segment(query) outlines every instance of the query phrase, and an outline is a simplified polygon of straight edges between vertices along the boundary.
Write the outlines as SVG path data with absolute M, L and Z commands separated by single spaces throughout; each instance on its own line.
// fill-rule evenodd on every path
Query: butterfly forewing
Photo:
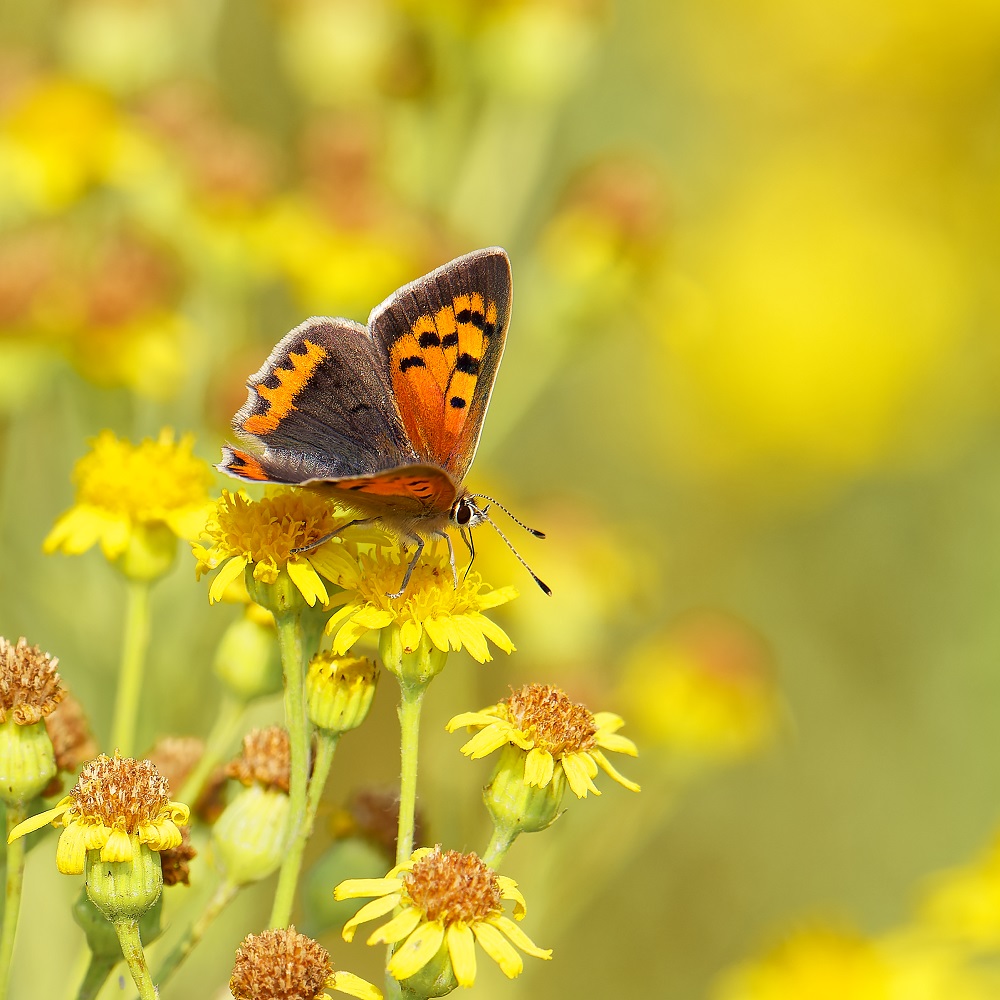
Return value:
M 461 482 L 473 460 L 504 345 L 510 313 L 511 279 L 509 260 L 501 248 L 490 248 L 462 257 L 401 288 L 372 312 L 368 328 L 386 353 L 389 378 L 407 436 L 420 460 L 442 467 L 456 482 Z
M 259 479 L 270 467 L 272 480 L 292 482 L 373 474 L 415 459 L 399 414 L 392 398 L 385 357 L 365 327 L 344 319 L 311 318 L 281 340 L 261 369 L 248 380 L 248 400 L 233 419 L 233 427 L 244 440 L 261 443 L 265 449 L 255 467 L 243 452 L 232 453 L 243 465 L 224 464 L 225 470 L 246 478 Z

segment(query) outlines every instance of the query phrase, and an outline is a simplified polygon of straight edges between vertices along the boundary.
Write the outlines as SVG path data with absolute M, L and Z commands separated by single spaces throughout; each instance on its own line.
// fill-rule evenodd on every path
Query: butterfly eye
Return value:
M 453 517 L 455 523 L 460 526 L 466 526 L 472 521 L 475 508 L 467 499 L 462 499 L 456 505 Z

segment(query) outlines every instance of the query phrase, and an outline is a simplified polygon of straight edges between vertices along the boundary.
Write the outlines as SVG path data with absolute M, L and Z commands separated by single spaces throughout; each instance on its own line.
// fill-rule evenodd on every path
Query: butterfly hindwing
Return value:
M 511 302 L 511 279 L 509 259 L 501 248 L 491 248 L 463 256 L 398 290 L 372 312 L 368 324 L 373 338 L 385 349 L 392 391 L 407 435 L 419 460 L 442 467 L 456 482 L 461 482 L 470 466 L 476 450 L 505 341 Z
M 233 428 L 252 446 L 263 445 L 263 454 L 256 458 L 231 449 L 222 469 L 245 478 L 259 479 L 269 467 L 274 474 L 265 477 L 266 481 L 296 482 L 373 474 L 397 466 L 415 458 L 398 411 L 392 399 L 385 358 L 365 327 L 347 320 L 313 317 L 289 333 L 278 344 L 260 370 L 248 380 L 248 400 L 233 419 Z M 240 460 L 235 465 L 228 461 L 231 455 Z

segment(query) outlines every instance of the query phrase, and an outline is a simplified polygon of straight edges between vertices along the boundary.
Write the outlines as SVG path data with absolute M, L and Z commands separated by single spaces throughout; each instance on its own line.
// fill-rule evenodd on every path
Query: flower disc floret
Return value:
M 136 844 L 144 844 L 154 851 L 177 847 L 182 841 L 179 826 L 188 824 L 189 810 L 185 805 L 169 800 L 167 782 L 149 761 L 101 755 L 84 767 L 74 789 L 52 809 L 33 817 L 16 827 L 9 839 L 25 835 L 49 823 L 63 826 L 57 849 L 57 867 L 65 874 L 83 874 L 88 850 L 99 850 L 101 862 L 132 862 Z
M 398 908 L 399 912 L 369 936 L 368 945 L 387 944 L 396 946 L 387 970 L 398 980 L 411 979 L 436 960 L 446 958 L 459 985 L 472 986 L 476 976 L 476 941 L 511 979 L 523 970 L 523 960 L 514 946 L 530 956 L 551 959 L 551 950 L 538 948 L 503 911 L 504 901 L 513 901 L 515 921 L 525 917 L 526 904 L 513 879 L 496 874 L 477 855 L 433 848 L 418 849 L 407 862 L 392 869 L 384 879 L 350 879 L 337 886 L 334 894 L 338 900 L 368 896 L 380 897 L 362 907 L 343 929 L 343 937 L 349 942 L 360 924 L 386 915 Z
M 504 700 L 479 712 L 464 713 L 454 717 L 447 725 L 449 732 L 465 726 L 479 730 L 460 750 L 472 759 L 481 758 L 506 745 L 516 746 L 526 754 L 524 773 L 526 785 L 545 787 L 552 781 L 557 768 L 561 768 L 570 787 L 580 799 L 589 793 L 601 794 L 593 780 L 600 768 L 626 788 L 638 792 L 639 786 L 619 773 L 608 760 L 603 751 L 612 751 L 637 756 L 634 742 L 616 734 L 625 722 L 618 716 L 608 712 L 593 713 L 583 705 L 573 703 L 563 691 L 550 685 L 527 684 Z
M 372 555 L 362 552 L 337 581 L 345 591 L 330 603 L 341 605 L 327 623 L 327 632 L 333 636 L 333 651 L 342 656 L 367 632 L 398 625 L 404 654 L 416 651 L 424 635 L 442 652 L 464 648 L 481 664 L 492 659 L 487 639 L 508 654 L 514 650 L 513 643 L 500 626 L 482 614 L 517 597 L 517 590 L 510 586 L 494 589 L 485 584 L 478 573 L 470 572 L 460 579 L 456 587 L 449 556 L 442 550 L 425 551 L 415 568 L 404 593 L 398 597 L 387 596 L 398 592 L 408 563 L 405 554 L 398 550 Z
M 197 562 L 197 576 L 222 566 L 212 584 L 209 596 L 212 603 L 221 600 L 226 589 L 251 566 L 254 580 L 266 584 L 274 584 L 284 569 L 309 606 L 329 601 L 328 592 L 321 576 L 332 582 L 350 568 L 350 558 L 336 541 L 315 545 L 343 524 L 335 508 L 317 494 L 304 490 L 284 490 L 254 501 L 241 491 L 236 493 L 224 490 L 207 522 L 203 535 L 207 543 L 192 546 Z

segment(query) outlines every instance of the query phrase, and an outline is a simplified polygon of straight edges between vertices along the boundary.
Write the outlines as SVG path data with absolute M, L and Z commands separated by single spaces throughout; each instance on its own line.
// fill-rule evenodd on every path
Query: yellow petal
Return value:
M 613 752 L 622 753 L 634 757 L 638 757 L 638 751 L 634 742 L 626 737 L 609 733 L 603 733 L 599 730 L 595 737 L 597 745 L 609 751 Z
M 494 607 L 507 603 L 519 596 L 519 592 L 514 586 L 507 586 L 480 594 L 477 598 L 477 603 L 481 610 L 488 610 Z
M 451 648 L 450 633 L 440 618 L 428 618 L 423 621 L 423 627 L 429 637 L 436 648 L 444 652 L 448 652 Z
M 554 771 L 554 760 L 550 751 L 535 747 L 528 751 L 525 762 L 525 783 L 530 786 L 543 788 L 551 782 Z
M 342 626 L 333 638 L 333 651 L 338 655 L 345 655 L 354 645 L 360 639 L 370 630 L 367 626 L 361 625 L 352 620 Z
M 526 903 L 518 888 L 517 884 L 513 879 L 500 875 L 496 875 L 497 882 L 501 892 L 501 898 L 507 900 L 512 900 L 515 902 L 514 917 L 517 920 L 523 919 L 526 913 Z
M 508 978 L 512 979 L 519 975 L 523 969 L 523 960 L 514 948 L 493 924 L 482 922 L 476 922 L 471 926 L 477 940 L 487 953 L 499 966 L 501 970 Z
M 498 725 L 490 725 L 478 732 L 460 748 L 460 752 L 473 759 L 479 759 L 491 753 L 510 742 L 517 742 L 514 737 L 522 734 L 516 734 L 514 730 Z
M 373 932 L 366 941 L 367 945 L 386 944 L 394 944 L 408 937 L 422 921 L 423 915 L 421 911 L 411 906 L 404 909 L 391 920 Z
M 400 641 L 403 647 L 404 652 L 413 652 L 418 648 L 423 630 L 419 622 L 414 619 L 407 619 L 402 624 L 400 628 Z
M 465 712 L 457 715 L 448 721 L 445 728 L 449 732 L 454 732 L 457 728 L 477 726 L 487 726 L 493 724 L 496 720 L 496 716 L 487 714 L 486 712 Z
M 463 987 L 470 987 L 474 984 L 477 968 L 475 946 L 475 938 L 468 924 L 461 922 L 450 925 L 447 930 L 446 938 L 451 965 L 459 985 Z
M 66 796 L 52 808 L 27 819 L 15 826 L 7 837 L 7 844 L 11 843 L 16 839 L 36 831 L 62 816 L 74 804 L 71 796 Z
M 345 924 L 342 930 L 342 938 L 348 942 L 352 941 L 356 930 L 360 924 L 381 916 L 395 908 L 400 900 L 400 893 L 395 893 L 372 901 L 364 906 L 349 920 Z
M 210 588 L 209 595 L 210 605 L 220 601 L 227 587 L 237 579 L 244 571 L 249 562 L 248 556 L 233 556 L 224 564 L 214 579 Z
M 506 935 L 514 945 L 531 956 L 547 960 L 552 958 L 552 949 L 543 949 L 534 944 L 520 928 L 520 927 L 507 917 L 502 915 L 498 915 L 490 918 L 488 924 L 496 928 Z
M 601 794 L 594 784 L 585 761 L 585 754 L 567 754 L 562 757 L 561 763 L 571 789 L 581 799 L 586 797 L 589 791 L 597 795 Z
M 443 943 L 444 928 L 440 920 L 421 924 L 400 946 L 392 956 L 387 965 L 387 969 L 392 976 L 398 980 L 405 979 L 415 974 L 435 956 Z
M 328 597 L 327 591 L 320 577 L 308 559 L 300 559 L 292 558 L 287 561 L 286 568 L 289 576 L 307 603 L 311 607 L 315 606 L 317 599 L 325 603 Z
M 380 897 L 397 892 L 402 888 L 402 882 L 399 878 L 367 878 L 347 879 L 338 884 L 333 891 L 334 897 L 337 901 L 351 898 L 376 896 Z
M 101 862 L 131 862 L 134 856 L 133 847 L 131 839 L 125 831 L 116 828 L 111 830 L 104 845 L 101 850 Z
M 597 764 L 618 783 L 630 790 L 637 792 L 641 790 L 638 784 L 624 777 L 607 759 L 601 751 L 597 750 L 593 750 L 589 754 Z
M 327 985 L 339 992 L 355 997 L 359 1000 L 383 1000 L 383 995 L 378 988 L 350 972 L 336 971 Z
M 65 874 L 79 875 L 84 872 L 87 848 L 84 830 L 78 825 L 70 825 L 60 835 L 57 846 L 56 861 L 58 872 Z
M 516 648 L 506 633 L 497 623 L 482 615 L 477 614 L 473 616 L 477 625 L 482 631 L 484 635 L 488 638 L 499 648 L 508 653 L 514 652 Z

